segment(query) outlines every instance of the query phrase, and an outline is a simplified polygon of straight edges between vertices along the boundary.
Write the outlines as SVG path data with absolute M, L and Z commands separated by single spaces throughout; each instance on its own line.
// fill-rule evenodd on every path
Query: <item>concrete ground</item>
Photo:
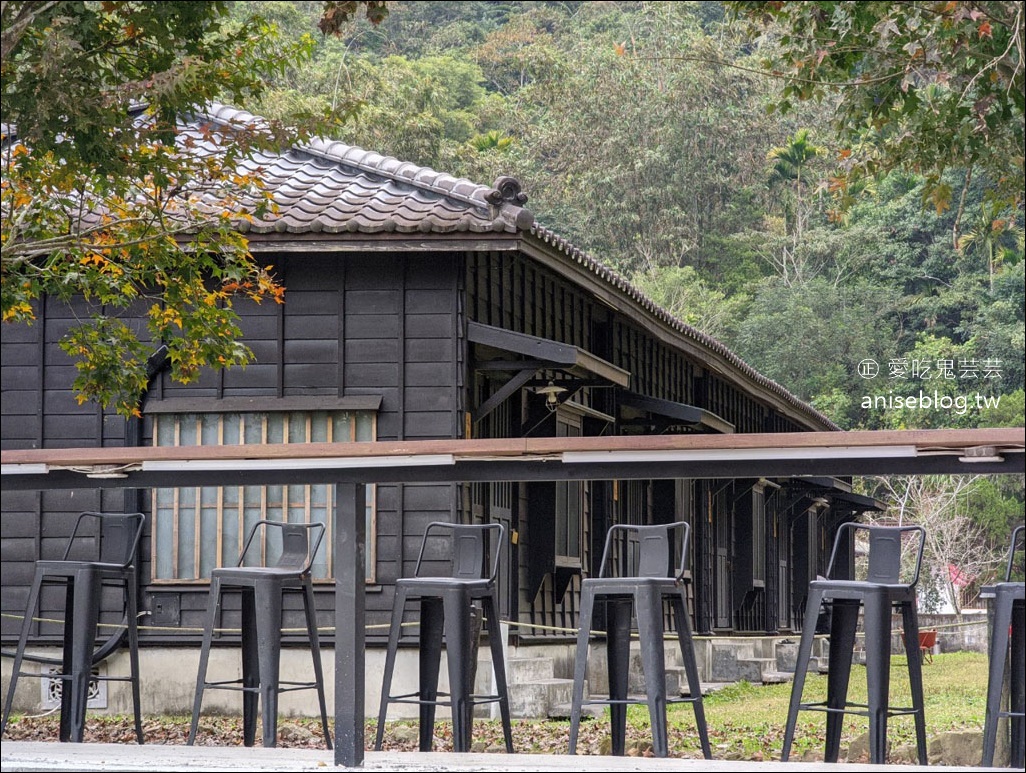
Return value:
M 0 771 L 13 773 L 27 771 L 186 771 L 193 773 L 200 771 L 323 771 L 334 766 L 334 752 L 322 750 L 251 747 L 216 747 L 83 743 L 19 742 L 0 744 Z M 367 752 L 362 770 L 375 771 L 459 771 L 590 772 L 686 773 L 690 771 L 737 771 L 744 773 L 779 771 L 824 771 L 836 766 L 823 763 L 678 759 L 527 754 L 383 752 Z M 895 773 L 907 771 L 1002 770 L 973 767 L 925 767 L 899 764 L 877 765 L 854 763 L 838 763 L 840 773 L 859 771 L 884 771 Z

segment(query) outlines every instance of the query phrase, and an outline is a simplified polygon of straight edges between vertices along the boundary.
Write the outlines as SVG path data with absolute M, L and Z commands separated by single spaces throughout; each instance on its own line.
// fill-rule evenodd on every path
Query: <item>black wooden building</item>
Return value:
M 238 305 L 254 365 L 208 374 L 184 387 L 156 368 L 138 420 L 128 420 L 75 400 L 70 387 L 76 370 L 56 344 L 79 310 L 55 299 L 43 303 L 34 326 L 4 327 L 2 342 L 2 445 L 3 449 L 152 445 L 161 446 L 683 433 L 835 431 L 829 419 L 747 365 L 723 345 L 672 317 L 615 274 L 534 220 L 517 182 L 506 177 L 486 187 L 337 142 L 315 140 L 277 155 L 255 158 L 280 209 L 266 220 L 240 223 L 261 263 L 270 264 L 287 289 L 283 305 Z M 503 522 L 512 536 L 502 578 L 502 612 L 521 643 L 568 638 L 574 626 L 580 579 L 594 570 L 609 525 L 689 519 L 694 531 L 690 590 L 695 629 L 707 633 L 787 633 L 798 627 L 807 581 L 821 571 L 835 525 L 872 505 L 836 478 L 376 485 L 368 488 L 368 624 L 387 623 L 395 578 L 411 572 L 425 525 L 434 520 Z M 80 510 L 143 510 L 149 516 L 142 552 L 143 645 L 197 644 L 211 568 L 235 561 L 246 526 L 258 518 L 332 521 L 331 487 L 312 485 L 121 491 L 4 492 L 2 496 L 2 632 L 8 646 L 18 631 L 36 558 L 55 556 Z M 324 626 L 333 620 L 331 540 L 326 540 L 315 568 Z M 190 122 L 215 130 L 248 115 L 217 105 Z M 60 625 L 40 621 L 36 643 L 59 641 Z

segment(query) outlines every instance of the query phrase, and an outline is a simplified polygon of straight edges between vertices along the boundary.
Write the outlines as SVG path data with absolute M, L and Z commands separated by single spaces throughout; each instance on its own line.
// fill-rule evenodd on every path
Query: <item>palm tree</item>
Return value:
M 469 140 L 469 144 L 479 152 L 485 152 L 493 150 L 500 151 L 508 150 L 512 145 L 513 141 L 510 137 L 502 135 L 499 131 L 492 130 L 484 134 L 476 135 Z
M 964 254 L 969 251 L 977 253 L 985 259 L 988 267 L 990 291 L 993 291 L 995 274 L 1001 264 L 1017 253 L 1021 256 L 1024 251 L 1024 230 L 1013 217 L 999 217 L 1001 205 L 992 200 L 982 202 L 978 217 L 968 232 L 960 237 L 957 244 L 959 250 Z M 1014 239 L 1014 247 L 1003 241 L 1006 234 Z
M 825 152 L 825 148 L 811 143 L 808 129 L 798 129 L 785 145 L 771 148 L 767 154 L 767 160 L 773 162 L 769 179 L 770 185 L 793 183 L 796 209 L 801 211 L 804 200 L 804 192 L 806 172 L 812 161 Z M 799 229 L 804 225 L 802 218 L 796 217 L 792 227 Z
M 778 265 L 786 282 L 792 273 L 795 280 L 801 280 L 802 268 L 799 253 L 811 208 L 806 199 L 806 191 L 809 168 L 813 160 L 824 153 L 826 149 L 811 142 L 808 129 L 798 129 L 785 145 L 771 148 L 767 154 L 767 160 L 772 162 L 769 177 L 770 186 L 786 185 L 792 194 L 785 197 L 783 205 L 785 232 L 791 234 L 791 245 L 784 248 Z

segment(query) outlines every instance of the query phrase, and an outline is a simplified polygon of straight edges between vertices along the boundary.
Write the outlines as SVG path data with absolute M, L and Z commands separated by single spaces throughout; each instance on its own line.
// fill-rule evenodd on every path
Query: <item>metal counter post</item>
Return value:
M 335 728 L 334 760 L 336 766 L 362 767 L 364 760 L 365 728 L 365 663 L 366 489 L 363 484 L 336 483 L 336 529 L 334 551 L 335 583 Z

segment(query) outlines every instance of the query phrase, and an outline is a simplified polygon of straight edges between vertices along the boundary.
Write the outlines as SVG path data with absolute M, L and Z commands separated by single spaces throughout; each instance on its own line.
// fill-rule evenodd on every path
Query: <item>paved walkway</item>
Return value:
M 188 771 L 192 773 L 199 771 L 324 771 L 335 767 L 333 752 L 303 749 L 109 744 L 90 743 L 66 744 L 51 742 L 4 742 L 0 748 L 0 770 L 12 773 L 24 771 Z M 744 773 L 779 771 L 822 771 L 835 767 L 822 763 L 733 761 L 620 757 L 514 754 L 471 754 L 400 752 L 367 752 L 363 771 L 472 771 L 579 772 L 642 773 L 686 773 L 690 771 L 738 771 Z M 925 767 L 909 765 L 880 765 L 841 763 L 836 766 L 839 772 L 870 771 L 897 773 L 908 771 L 981 771 L 985 768 Z

